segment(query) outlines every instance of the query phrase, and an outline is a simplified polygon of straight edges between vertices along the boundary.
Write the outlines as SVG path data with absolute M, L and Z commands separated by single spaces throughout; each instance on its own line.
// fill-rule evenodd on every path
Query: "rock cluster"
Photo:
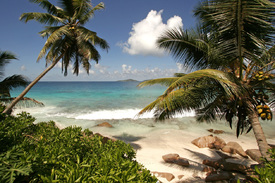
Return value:
M 245 151 L 243 149 L 237 142 L 230 142 L 226 143 L 224 140 L 216 136 L 211 135 L 207 136 L 203 136 L 193 140 L 192 143 L 200 148 L 207 148 L 216 149 L 216 153 L 222 158 L 218 159 L 205 159 L 202 163 L 204 166 L 201 171 L 206 175 L 205 182 L 228 181 L 236 181 L 236 174 L 244 176 L 248 179 L 252 176 L 253 169 L 242 164 L 230 162 L 231 161 L 227 159 L 238 159 L 238 156 L 232 156 L 232 154 L 237 154 L 244 158 L 250 158 L 256 161 L 260 162 L 261 155 L 259 150 L 253 149 L 249 149 Z M 190 165 L 188 159 L 181 157 L 177 154 L 167 154 L 162 156 L 162 159 L 167 163 L 174 164 L 185 167 L 189 167 Z M 158 172 L 152 172 L 155 176 L 164 178 L 168 181 L 172 181 L 175 177 L 172 173 Z M 180 179 L 184 176 L 182 175 L 178 177 Z M 214 134 L 214 130 L 210 130 L 213 132 Z
M 247 154 L 240 145 L 236 142 L 229 142 L 227 143 L 222 139 L 216 136 L 210 135 L 208 136 L 200 137 L 196 139 L 191 142 L 192 143 L 200 148 L 204 148 L 207 147 L 213 149 L 221 150 L 224 152 L 232 154 L 238 154 L 243 157 L 248 159 L 248 155 Z

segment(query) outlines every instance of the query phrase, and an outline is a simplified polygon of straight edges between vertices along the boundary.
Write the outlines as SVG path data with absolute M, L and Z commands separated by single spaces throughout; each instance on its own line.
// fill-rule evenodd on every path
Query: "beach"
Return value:
M 59 128 L 65 128 L 69 126 L 79 126 L 83 129 L 87 128 L 91 130 L 95 133 L 99 133 L 105 136 L 123 141 L 132 145 L 136 152 L 136 160 L 152 172 L 163 172 L 173 174 L 175 179 L 168 181 L 164 178 L 158 177 L 161 182 L 203 182 L 207 174 L 201 170 L 206 166 L 201 163 L 206 159 L 219 159 L 220 157 L 214 149 L 204 148 L 200 148 L 191 143 L 194 139 L 205 136 L 211 135 L 220 137 L 226 142 L 236 142 L 241 145 L 244 151 L 258 148 L 253 132 L 241 134 L 238 139 L 235 134 L 235 125 L 232 130 L 224 120 L 220 120 L 214 123 L 200 123 L 196 122 L 193 111 L 187 111 L 176 118 L 167 120 L 162 122 L 156 122 L 153 118 L 153 114 L 148 114 L 138 117 L 137 114 L 140 110 L 154 100 L 157 96 L 161 95 L 165 88 L 159 86 L 142 89 L 136 88 L 137 82 L 131 82 L 129 83 L 119 82 L 41 82 L 29 92 L 27 97 L 33 98 L 44 103 L 44 106 L 36 106 L 28 107 L 23 104 L 14 110 L 14 114 L 24 111 L 28 112 L 36 118 L 36 123 L 53 120 Z M 181 157 L 187 159 L 190 164 L 189 168 L 165 162 L 162 156 L 168 154 L 177 154 Z M 269 144 L 275 144 L 275 136 L 274 132 L 275 126 L 274 121 L 262 121 L 262 126 Z M 257 163 L 249 158 L 244 158 L 238 155 L 234 155 L 239 159 L 235 160 L 247 166 Z M 222 130 L 223 134 L 214 134 L 208 131 L 209 129 Z M 112 128 L 96 126 L 104 122 L 108 122 Z M 12 95 L 16 97 L 21 90 L 13 91 Z

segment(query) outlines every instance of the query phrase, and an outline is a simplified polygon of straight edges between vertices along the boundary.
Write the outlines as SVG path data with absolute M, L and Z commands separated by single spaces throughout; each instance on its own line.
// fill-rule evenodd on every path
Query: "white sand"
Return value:
M 170 130 L 161 129 L 147 134 L 145 137 L 133 143 L 141 147 L 137 150 L 137 154 L 136 158 L 138 162 L 144 165 L 144 167 L 148 169 L 152 172 L 162 172 L 171 173 L 176 177 L 170 183 L 189 182 L 204 182 L 205 174 L 202 170 L 205 166 L 201 163 L 205 159 L 219 159 L 220 157 L 215 151 L 208 148 L 199 148 L 191 143 L 191 141 L 201 136 L 210 135 L 210 133 L 205 130 L 205 133 L 201 133 L 201 134 L 178 130 Z M 238 142 L 242 146 L 244 150 L 249 149 L 257 149 L 257 145 L 255 139 L 247 136 L 242 136 L 238 138 L 232 135 L 226 134 L 214 135 L 218 136 L 223 139 L 227 142 L 231 141 Z M 165 163 L 162 158 L 164 154 L 176 153 L 181 157 L 189 159 L 190 167 L 184 167 L 173 164 Z M 236 156 L 239 158 L 238 162 L 247 165 L 258 163 L 250 159 L 245 159 L 240 156 Z M 157 178 L 162 182 L 169 182 L 164 178 Z M 180 180 L 178 177 L 179 175 L 184 175 Z M 275 143 L 275 141 L 273 138 L 272 142 L 268 143 Z

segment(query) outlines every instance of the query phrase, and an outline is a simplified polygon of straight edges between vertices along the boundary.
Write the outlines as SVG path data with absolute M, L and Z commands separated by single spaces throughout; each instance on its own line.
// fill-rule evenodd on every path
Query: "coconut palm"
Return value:
M 3 79 L 5 80 L 0 81 L 0 101 L 5 98 L 9 98 L 11 97 L 10 92 L 11 89 L 22 86 L 26 86 L 28 82 L 26 78 L 24 76 L 18 75 L 13 75 L 5 78 Z M 15 55 L 9 52 L 5 51 L 0 51 L 0 78 L 3 78 L 4 72 L 4 66 L 9 63 L 9 61 L 13 59 L 17 59 Z
M 274 33 L 273 18 L 273 11 L 274 3 L 265 0 L 253 1 L 231 0 L 215 0 L 213 1 L 206 1 L 197 8 L 195 14 L 200 17 L 202 25 L 202 31 L 195 34 L 191 31 L 184 31 L 180 29 L 172 30 L 168 30 L 158 41 L 159 47 L 163 48 L 170 52 L 175 58 L 182 62 L 191 69 L 202 69 L 188 74 L 170 78 L 165 78 L 147 81 L 140 84 L 141 87 L 158 83 L 169 86 L 163 95 L 143 109 L 140 114 L 149 111 L 154 110 L 156 118 L 161 119 L 170 118 L 176 113 L 186 110 L 196 110 L 197 118 L 200 121 L 213 121 L 219 118 L 225 118 L 229 123 L 232 128 L 232 122 L 236 121 L 237 125 L 237 137 L 246 127 L 249 132 L 252 127 L 261 153 L 264 157 L 268 157 L 266 153 L 269 147 L 259 122 L 259 118 L 272 120 L 272 113 L 268 105 L 270 100 L 268 94 L 274 94 L 275 87 L 271 80 L 274 76 L 270 73 L 274 68 L 274 47 L 271 47 Z
M 29 0 L 32 2 L 37 4 L 48 12 L 46 13 L 39 13 L 35 12 L 29 13 L 23 13 L 20 18 L 20 20 L 27 22 L 34 19 L 40 23 L 48 25 L 40 34 L 43 38 L 47 36 L 47 40 L 44 46 L 40 52 L 37 61 L 44 57 L 46 58 L 46 64 L 50 64 L 48 68 L 47 68 L 32 82 L 26 88 L 3 112 L 4 113 L 10 110 L 38 81 L 60 61 L 62 66 L 62 70 L 65 76 L 67 75 L 67 70 L 70 64 L 73 64 L 73 73 L 77 75 L 79 74 L 79 67 L 82 66 L 88 73 L 91 66 L 89 61 L 93 59 L 96 63 L 100 60 L 100 55 L 96 48 L 98 46 L 107 51 L 109 47 L 107 42 L 103 39 L 97 36 L 97 33 L 90 30 L 84 27 L 84 24 L 88 22 L 93 17 L 96 10 L 100 10 L 104 8 L 104 4 L 100 3 L 94 7 L 91 4 L 91 0 L 58 0 L 59 6 L 52 5 L 48 0 Z

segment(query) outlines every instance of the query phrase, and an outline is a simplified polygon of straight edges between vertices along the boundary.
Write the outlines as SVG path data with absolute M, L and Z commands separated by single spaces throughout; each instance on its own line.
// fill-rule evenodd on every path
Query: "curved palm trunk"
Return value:
M 251 123 L 256 140 L 261 154 L 263 158 L 269 158 L 269 155 L 267 153 L 270 148 L 270 147 L 267 142 L 263 130 L 259 121 L 259 119 L 258 115 L 254 109 L 250 109 L 249 111 L 249 115 L 248 116 Z
M 1 113 L 6 113 L 6 114 L 11 112 L 12 108 L 21 100 L 34 85 L 46 74 L 55 66 L 61 57 L 59 59 L 54 62 L 47 68 L 34 80 L 26 87 L 22 93 L 11 102 L 9 106 L 7 106 L 5 110 Z

